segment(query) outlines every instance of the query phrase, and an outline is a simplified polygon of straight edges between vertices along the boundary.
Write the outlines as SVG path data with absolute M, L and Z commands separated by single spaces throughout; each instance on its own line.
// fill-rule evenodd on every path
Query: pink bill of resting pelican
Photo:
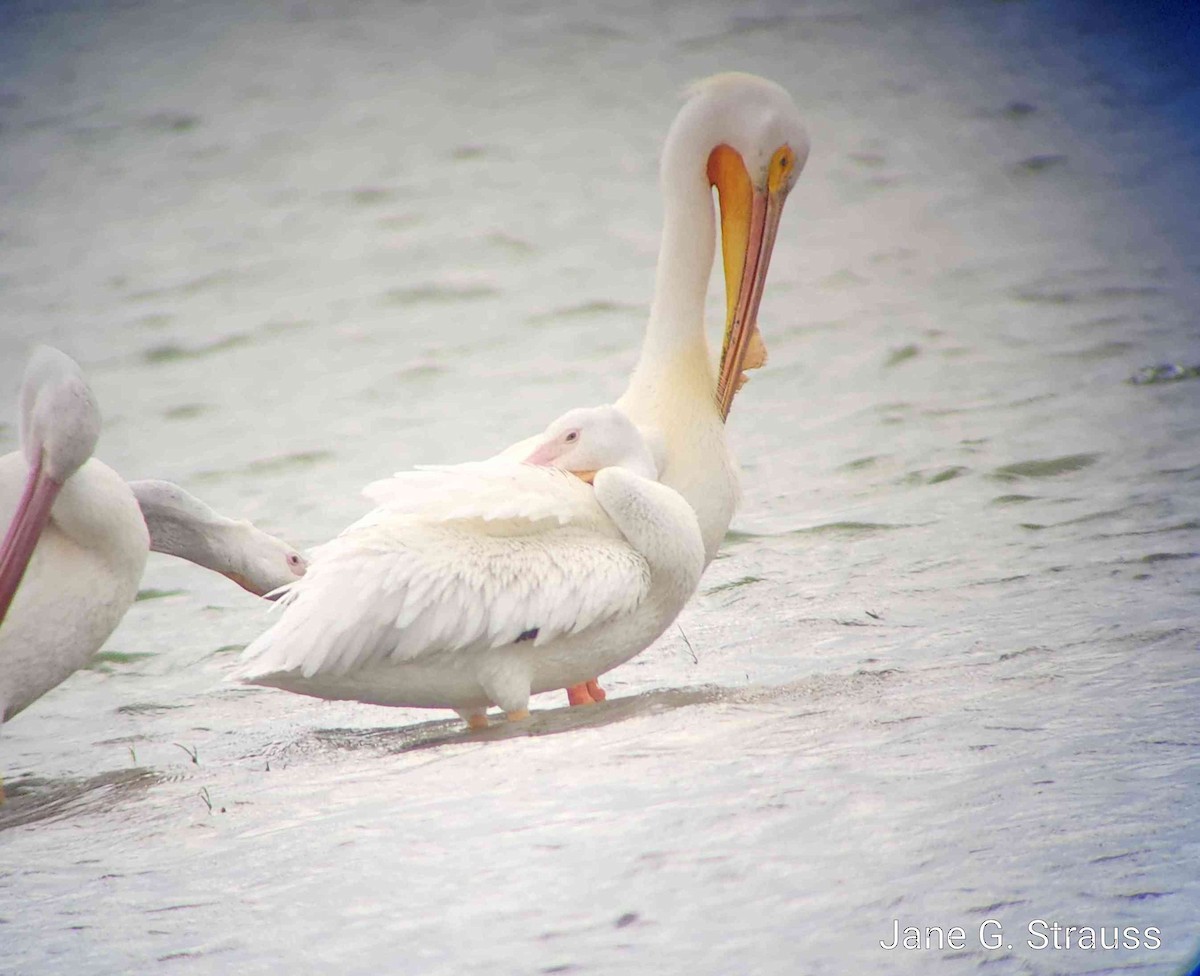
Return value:
M 693 85 L 668 134 L 661 157 L 660 182 L 664 203 L 664 220 L 652 306 L 640 357 L 618 407 L 645 432 L 655 432 L 661 449 L 660 482 L 678 491 L 696 511 L 704 541 L 706 565 L 714 558 L 730 524 L 740 495 L 737 465 L 728 447 L 724 423 L 747 370 L 761 366 L 767 357 L 756 320 L 783 206 L 807 159 L 810 141 L 793 100 L 781 86 L 753 75 L 730 73 L 710 77 Z M 722 348 L 715 370 L 705 332 L 704 310 L 717 236 L 712 191 L 717 190 L 727 309 Z M 596 681 L 567 688 L 571 704 L 585 704 L 602 695 Z M 527 441 L 502 452 L 504 457 L 520 456 Z
M 86 664 L 113 631 L 135 597 L 149 550 L 175 554 L 224 574 L 259 596 L 302 575 L 307 565 L 300 553 L 247 523 L 225 519 L 176 486 L 163 482 L 138 482 L 132 487 L 107 465 L 91 457 L 102 426 L 96 400 L 78 366 L 66 354 L 41 346 L 28 363 L 19 397 L 21 450 L 0 457 L 0 524 L 9 524 L 0 551 L 0 725 Z
M 486 708 L 495 703 L 513 720 L 527 719 L 530 694 L 574 684 L 625 661 L 660 635 L 695 591 L 705 553 L 695 513 L 679 494 L 655 481 L 656 463 L 642 435 L 623 413 L 611 406 L 570 411 L 532 442 L 523 463 L 497 460 L 403 472 L 364 490 L 378 507 L 314 553 L 307 575 L 284 589 L 281 618 L 245 650 L 233 679 L 328 699 L 347 699 L 382 705 L 453 708 L 473 727 L 487 726 Z

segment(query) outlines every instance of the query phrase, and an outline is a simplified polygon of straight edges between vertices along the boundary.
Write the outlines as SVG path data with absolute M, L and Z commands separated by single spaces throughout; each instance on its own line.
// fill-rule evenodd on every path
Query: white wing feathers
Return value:
M 382 510 L 389 514 L 405 514 L 431 521 L 520 519 L 530 521 L 553 519 L 562 525 L 568 522 L 608 524 L 607 518 L 595 502 L 592 488 L 581 480 L 559 470 L 499 460 L 443 466 L 422 466 L 367 485 L 362 493 L 380 508 L 367 516 L 372 519 Z
M 381 506 L 315 551 L 306 575 L 283 591 L 283 616 L 245 651 L 237 676 L 248 679 L 282 671 L 299 671 L 308 678 L 320 672 L 343 674 L 374 663 L 422 660 L 450 652 L 479 650 L 511 643 L 524 636 L 536 645 L 634 611 L 649 589 L 650 573 L 646 562 L 621 536 L 595 500 L 592 488 L 570 475 L 551 469 L 493 461 L 407 472 L 371 485 L 364 492 Z

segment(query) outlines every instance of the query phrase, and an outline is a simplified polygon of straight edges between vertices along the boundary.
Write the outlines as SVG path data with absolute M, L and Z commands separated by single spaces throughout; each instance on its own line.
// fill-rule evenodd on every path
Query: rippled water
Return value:
M 716 70 L 751 69 L 787 86 L 809 120 L 815 152 L 786 210 L 761 319 L 772 360 L 739 397 L 731 423 L 747 496 L 724 550 L 674 631 L 607 680 L 609 704 L 567 712 L 562 694 L 541 696 L 531 727 L 467 734 L 446 714 L 326 703 L 221 684 L 236 651 L 265 626 L 268 611 L 228 582 L 153 556 L 138 601 L 97 661 L 2 730 L 0 764 L 14 797 L 0 812 L 0 969 L 16 973 L 557 972 L 1172 972 L 1196 946 L 1200 500 L 1196 93 L 1179 22 L 1135 26 L 1096 4 L 945 6 L 911 3 L 572 5 L 169 3 L 11 3 L 0 14 L 0 401 L 11 405 L 24 355 L 34 340 L 58 344 L 84 364 L 106 413 L 99 454 L 129 478 L 165 477 L 304 546 L 323 541 L 364 510 L 358 487 L 403 465 L 484 457 L 573 405 L 611 400 L 622 391 L 644 324 L 660 221 L 655 158 L 684 82 Z M 1026 924 L 1158 927 L 1158 951 L 1029 949 Z M 965 928 L 964 950 L 882 950 L 898 924 Z M 1013 949 L 982 949 L 975 932 L 991 917 Z M 0 451 L 15 444 L 12 407 L 2 407 Z

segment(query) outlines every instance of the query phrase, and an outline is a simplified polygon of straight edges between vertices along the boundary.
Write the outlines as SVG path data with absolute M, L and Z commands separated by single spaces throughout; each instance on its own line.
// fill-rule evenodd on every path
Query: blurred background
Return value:
M 106 418 L 97 454 L 128 478 L 171 478 L 217 507 L 306 547 L 326 540 L 367 509 L 359 487 L 404 466 L 487 457 L 573 406 L 615 400 L 636 358 L 651 293 L 661 217 L 656 158 L 687 82 L 721 70 L 755 71 L 788 88 L 807 120 L 814 150 L 786 209 L 759 320 L 771 359 L 740 394 L 729 424 L 746 495 L 726 545 L 676 629 L 605 681 L 613 701 L 583 716 L 546 694 L 530 734 L 468 736 L 442 714 L 325 703 L 221 683 L 237 652 L 272 620 L 257 600 L 190 565 L 152 556 L 142 596 L 97 660 L 0 732 L 0 770 L 16 794 L 0 824 L 0 937 L 13 972 L 104 973 L 158 965 L 185 973 L 364 972 L 928 972 L 1168 972 L 1196 948 L 1200 719 L 1196 718 L 1200 532 L 1199 27 L 1194 5 L 889 0 L 781 3 L 22 2 L 0 4 L 0 452 L 16 449 L 14 397 L 29 349 L 50 342 L 80 361 Z M 1025 924 L 1034 919 L 1161 930 L 1161 949 L 1039 952 L 1026 947 Z M 1013 948 L 889 953 L 878 947 L 900 925 L 1003 925 Z M 710 322 L 717 328 L 725 299 L 713 281 Z

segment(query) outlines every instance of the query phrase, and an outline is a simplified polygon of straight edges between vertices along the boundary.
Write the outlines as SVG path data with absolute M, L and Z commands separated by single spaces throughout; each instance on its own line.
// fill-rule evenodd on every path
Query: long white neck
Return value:
M 726 447 L 724 426 L 716 400 L 716 376 L 705 333 L 704 311 L 716 240 L 714 206 L 705 171 L 706 149 L 681 114 L 664 150 L 662 190 L 665 204 L 664 223 L 653 303 L 641 354 L 626 391 L 617 404 L 639 427 L 657 429 L 662 435 L 665 461 L 658 480 L 679 492 L 697 512 L 708 561 L 714 557 L 731 520 L 738 498 L 737 468 Z
M 663 231 L 657 268 L 654 296 L 641 354 L 623 401 L 628 408 L 638 413 L 658 411 L 653 402 L 668 399 L 681 386 L 690 399 L 706 387 L 715 392 L 715 376 L 704 328 L 705 303 L 715 248 L 715 221 L 711 194 L 701 167 L 692 172 L 675 173 L 673 179 L 664 179 L 662 184 L 665 206 Z M 642 423 L 643 417 L 634 416 L 635 422 Z
M 175 556 L 219 573 L 240 572 L 245 571 L 234 539 L 240 524 L 218 514 L 198 499 L 171 483 L 159 481 L 134 481 L 129 484 L 139 504 L 149 532 L 151 550 Z

